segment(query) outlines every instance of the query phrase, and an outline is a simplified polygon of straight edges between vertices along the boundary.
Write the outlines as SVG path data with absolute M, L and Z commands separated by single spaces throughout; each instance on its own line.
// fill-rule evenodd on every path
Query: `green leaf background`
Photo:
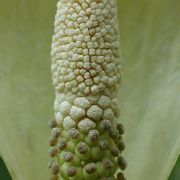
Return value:
M 165 180 L 167 179 L 178 157 L 180 150 L 180 94 L 180 25 L 179 21 L 180 17 L 180 0 L 118 0 L 121 35 L 121 45 L 124 71 L 121 89 L 119 94 L 121 110 L 121 116 L 119 120 L 125 124 L 126 130 L 125 138 L 126 146 L 125 156 L 129 165 L 126 171 L 127 180 Z M 30 180 L 35 179 L 44 180 L 49 178 L 47 167 L 48 157 L 47 151 L 48 147 L 47 141 L 49 132 L 47 125 L 48 120 L 53 117 L 53 109 L 54 91 L 51 84 L 50 61 L 50 53 L 51 37 L 53 33 L 53 24 L 56 7 L 56 1 L 32 0 L 20 0 L 6 1 L 0 0 L 0 101 L 0 155 L 3 159 L 9 170 L 13 180 Z

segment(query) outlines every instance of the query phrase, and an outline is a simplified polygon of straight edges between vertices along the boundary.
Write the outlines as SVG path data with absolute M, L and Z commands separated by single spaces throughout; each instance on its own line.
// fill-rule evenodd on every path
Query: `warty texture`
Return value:
M 52 179 L 66 180 L 113 179 L 126 179 L 121 172 L 116 176 L 117 171 L 124 170 L 127 165 L 121 154 L 124 149 L 124 145 L 122 137 L 124 130 L 122 124 L 118 124 L 117 121 L 119 114 L 117 94 L 119 86 L 121 69 L 119 49 L 119 30 L 116 0 L 59 0 L 57 7 L 57 12 L 55 18 L 55 31 L 52 41 L 51 56 L 52 64 L 51 68 L 53 84 L 56 96 L 54 104 L 55 118 L 49 124 L 52 129 L 51 136 L 49 140 L 50 147 L 49 154 L 52 159 L 49 168 L 52 175 Z

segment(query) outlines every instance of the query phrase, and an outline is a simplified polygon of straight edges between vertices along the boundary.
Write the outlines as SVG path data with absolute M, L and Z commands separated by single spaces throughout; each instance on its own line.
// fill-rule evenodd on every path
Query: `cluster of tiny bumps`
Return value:
M 51 69 L 52 73 L 53 84 L 55 88 L 56 96 L 54 105 L 55 115 L 55 119 L 51 120 L 49 125 L 52 129 L 49 141 L 50 147 L 49 152 L 51 159 L 49 166 L 52 180 L 114 180 L 112 179 L 126 180 L 123 174 L 120 170 L 126 169 L 126 163 L 121 154 L 125 147 L 121 135 L 125 132 L 122 124 L 117 123 L 118 113 L 118 101 L 117 96 L 118 86 L 120 79 L 120 71 L 121 67 L 119 53 L 119 32 L 116 0 L 59 0 L 57 7 L 57 13 L 55 19 L 55 33 L 53 37 L 52 49 L 51 53 L 52 63 Z

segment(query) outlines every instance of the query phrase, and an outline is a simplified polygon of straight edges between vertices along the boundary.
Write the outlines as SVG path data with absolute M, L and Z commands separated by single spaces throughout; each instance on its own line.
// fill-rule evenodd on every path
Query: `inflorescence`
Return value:
M 49 122 L 49 126 L 52 130 L 49 140 L 50 149 L 49 154 L 52 160 L 49 164 L 49 169 L 52 175 L 50 180 L 111 180 L 115 179 L 122 180 L 126 180 L 121 170 L 126 169 L 126 162 L 121 154 L 125 147 L 122 137 L 124 130 L 123 124 L 117 123 L 119 114 L 117 94 L 119 86 L 121 68 L 119 50 L 119 30 L 116 0 L 59 0 L 57 7 L 57 13 L 55 17 L 55 33 L 53 37 L 51 56 L 52 62 L 51 68 L 53 84 L 55 88 L 56 97 L 54 102 L 55 118 Z

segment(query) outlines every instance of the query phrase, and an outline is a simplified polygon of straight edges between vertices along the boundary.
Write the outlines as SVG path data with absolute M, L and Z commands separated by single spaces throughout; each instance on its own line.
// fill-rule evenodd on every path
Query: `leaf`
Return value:
M 122 85 L 120 93 L 121 115 L 120 119 L 124 122 L 126 129 L 125 141 L 126 141 L 126 151 L 124 155 L 128 159 L 129 166 L 126 172 L 127 179 L 140 180 L 166 180 L 178 156 L 180 149 L 180 133 L 179 129 L 180 123 L 179 118 L 180 97 L 178 96 L 180 85 L 180 74 L 179 70 L 180 66 L 180 31 L 179 16 L 180 2 L 177 0 L 154 0 L 150 1 L 146 0 L 138 0 L 134 1 L 122 0 L 118 0 L 120 9 L 119 11 L 121 31 L 121 45 L 124 62 L 124 72 Z M 1 25 L 0 32 L 0 80 L 1 84 L 0 97 L 0 155 L 7 165 L 14 180 L 48 179 L 48 172 L 47 168 L 48 156 L 47 150 L 48 146 L 47 140 L 49 132 L 47 126 L 48 120 L 53 117 L 53 89 L 51 85 L 50 62 L 50 49 L 56 3 L 55 1 L 31 0 L 15 0 L 11 2 L 2 0 L 0 8 L 0 21 Z

